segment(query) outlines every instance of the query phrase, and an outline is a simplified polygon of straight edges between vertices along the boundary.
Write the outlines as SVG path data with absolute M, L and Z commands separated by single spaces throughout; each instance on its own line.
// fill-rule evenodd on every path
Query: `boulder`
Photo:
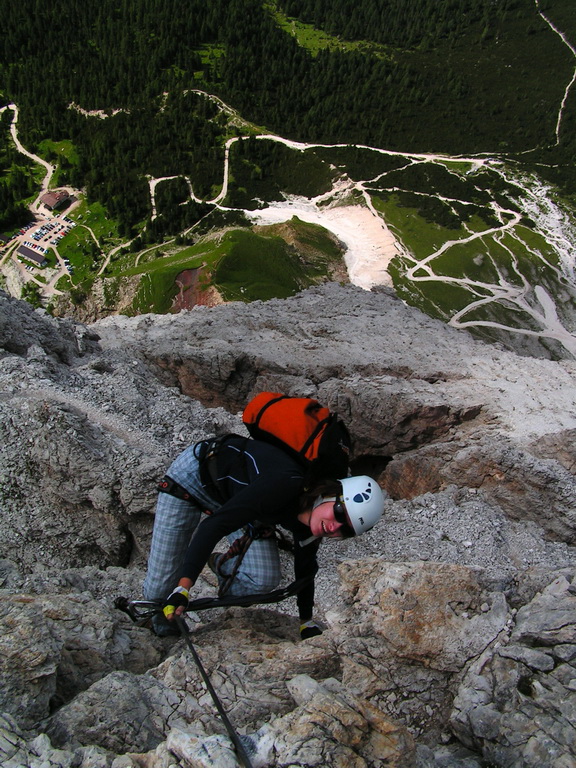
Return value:
M 81 747 L 75 751 L 61 750 L 52 746 L 50 740 L 45 734 L 41 734 L 28 741 L 14 719 L 6 713 L 0 713 L 0 763 L 3 768 L 110 768 L 113 761 L 114 756 L 96 747 Z
M 495 443 L 493 434 L 476 435 L 466 443 L 462 439 L 440 442 L 398 455 L 388 464 L 381 479 L 388 492 L 395 498 L 408 498 L 439 490 L 453 484 L 482 490 L 484 497 L 515 520 L 530 520 L 535 522 L 556 539 L 574 545 L 576 541 L 576 485 L 573 471 L 566 467 L 564 442 L 557 439 L 558 458 L 539 458 L 530 450 L 519 447 L 501 434 Z
M 438 736 L 443 731 L 453 696 L 451 682 L 455 674 L 464 670 L 469 661 L 477 657 L 506 627 L 509 621 L 509 611 L 504 594 L 481 586 L 478 571 L 457 565 L 437 563 L 387 563 L 374 557 L 366 560 L 344 562 L 339 569 L 342 580 L 343 607 L 331 610 L 328 615 L 343 662 L 342 680 L 357 694 L 367 699 L 396 718 L 409 723 L 414 734 L 434 733 Z
M 124 669 L 139 673 L 160 662 L 161 655 L 150 632 L 135 626 L 126 616 L 95 600 L 89 593 L 63 596 L 49 595 L 12 594 L 0 590 L 0 710 L 10 714 L 24 728 L 31 729 L 47 718 L 51 711 L 72 699 L 79 693 L 113 670 Z

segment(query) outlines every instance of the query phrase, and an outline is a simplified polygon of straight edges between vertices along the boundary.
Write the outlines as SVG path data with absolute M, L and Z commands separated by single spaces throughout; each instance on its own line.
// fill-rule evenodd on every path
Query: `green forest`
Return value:
M 555 302 L 558 320 L 571 336 L 576 309 L 572 252 L 576 195 L 576 87 L 572 87 L 576 61 L 576 17 L 571 0 L 330 0 L 99 0 L 98 4 L 72 0 L 58 8 L 35 0 L 0 1 L 4 29 L 0 38 L 0 232 L 7 237 L 28 223 L 47 170 L 16 149 L 14 131 L 26 149 L 54 166 L 50 187 L 72 187 L 71 230 L 46 255 L 46 270 L 27 264 L 23 297 L 58 314 L 169 312 L 211 299 L 213 288 L 220 299 L 248 301 L 288 295 L 325 280 L 347 279 L 346 247 L 333 230 L 292 217 L 290 224 L 253 227 L 259 209 L 278 202 L 324 197 L 323 205 L 367 207 L 387 225 L 400 249 L 385 267 L 399 297 L 435 317 L 466 327 L 480 337 L 507 343 L 511 333 L 535 332 L 541 339 L 524 348 L 561 358 L 567 350 L 545 323 L 535 286 Z M 17 258 L 14 244 L 2 249 L 4 261 Z
M 287 0 L 263 3 L 256 0 L 138 0 L 102 0 L 96 4 L 74 0 L 54 6 L 36 0 L 0 1 L 3 25 L 0 41 L 0 92 L 3 104 L 13 101 L 19 105 L 21 139 L 30 150 L 37 151 L 45 140 L 73 142 L 74 160 L 61 156 L 60 182 L 86 188 L 89 198 L 104 202 L 125 236 L 141 226 L 150 213 L 145 177 L 183 173 L 193 177 L 196 196 L 208 198 L 221 181 L 223 141 L 232 131 L 211 103 L 191 92 L 201 88 L 219 96 L 251 122 L 288 138 L 325 143 L 355 143 L 397 150 L 457 153 L 500 152 L 546 166 L 544 173 L 571 193 L 575 188 L 574 94 L 568 101 L 560 146 L 555 146 L 556 113 L 573 66 L 571 53 L 539 15 L 534 0 L 469 0 L 464 7 L 455 0 L 332 0 Z M 312 50 L 301 44 L 277 21 L 278 14 L 308 22 L 343 44 L 326 50 Z M 570 0 L 542 0 L 540 7 L 570 30 L 576 26 Z M 1 179 L 14 198 L 24 181 L 13 169 Z M 110 116 L 107 120 L 90 119 L 70 105 L 86 110 L 106 110 Z M 350 39 L 364 42 L 361 48 L 345 45 Z M 8 157 L 1 167 L 12 166 Z

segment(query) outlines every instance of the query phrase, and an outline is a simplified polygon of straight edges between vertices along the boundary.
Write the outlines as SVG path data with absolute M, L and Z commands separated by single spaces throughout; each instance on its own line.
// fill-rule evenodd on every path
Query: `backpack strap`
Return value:
M 281 395 L 277 397 L 269 400 L 260 410 L 253 424 L 253 426 L 257 428 L 266 410 L 276 403 L 289 398 L 289 396 L 285 395 Z
M 200 478 L 202 483 L 208 491 L 218 502 L 222 504 L 226 501 L 221 492 L 218 485 L 217 457 L 221 449 L 229 441 L 234 438 L 238 438 L 244 441 L 243 445 L 241 449 L 241 453 L 245 453 L 249 439 L 233 433 L 230 433 L 210 440 L 201 441 L 194 446 L 194 455 L 199 460 Z
M 308 450 L 316 438 L 324 428 L 332 419 L 331 413 L 329 416 L 322 420 L 318 422 L 318 424 L 304 444 L 300 450 L 301 455 L 305 457 Z

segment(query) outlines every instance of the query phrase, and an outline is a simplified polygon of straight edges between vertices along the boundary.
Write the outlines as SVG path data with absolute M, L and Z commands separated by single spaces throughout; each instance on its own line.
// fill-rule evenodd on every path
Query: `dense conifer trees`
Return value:
M 21 140 L 34 151 L 43 139 L 72 140 L 80 160 L 64 170 L 72 185 L 86 187 L 89 195 L 103 200 L 126 232 L 150 215 L 146 177 L 184 173 L 193 178 L 195 194 L 207 199 L 221 181 L 225 126 L 211 103 L 190 92 L 199 87 L 221 96 L 250 120 L 288 137 L 328 143 L 349 142 L 409 151 L 480 152 L 535 152 L 534 158 L 555 166 L 554 178 L 568 184 L 576 148 L 572 126 L 576 97 L 568 100 L 561 146 L 554 149 L 557 111 L 574 65 L 573 56 L 538 14 L 533 0 L 470 0 L 464 5 L 453 0 L 287 0 L 264 4 L 259 0 L 104 0 L 95 3 L 73 0 L 56 6 L 35 0 L 0 1 L 3 26 L 0 38 L 0 91 L 19 104 Z M 275 19 L 275 9 L 308 22 L 344 41 L 367 41 L 362 48 L 350 46 L 318 52 L 301 44 Z M 570 0 L 542 0 L 548 14 L 570 20 Z M 106 120 L 86 116 L 72 105 L 87 111 L 104 109 L 110 115 Z

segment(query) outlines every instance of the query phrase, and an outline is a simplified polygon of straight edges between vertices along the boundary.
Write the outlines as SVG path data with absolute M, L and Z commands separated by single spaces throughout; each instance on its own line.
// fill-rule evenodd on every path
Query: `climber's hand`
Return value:
M 322 634 L 322 630 L 316 622 L 312 619 L 303 622 L 300 626 L 300 635 L 302 640 L 308 639 Z
M 162 610 L 168 620 L 173 620 L 175 615 L 180 616 L 187 609 L 189 602 L 189 591 L 183 587 L 178 586 L 164 602 Z

